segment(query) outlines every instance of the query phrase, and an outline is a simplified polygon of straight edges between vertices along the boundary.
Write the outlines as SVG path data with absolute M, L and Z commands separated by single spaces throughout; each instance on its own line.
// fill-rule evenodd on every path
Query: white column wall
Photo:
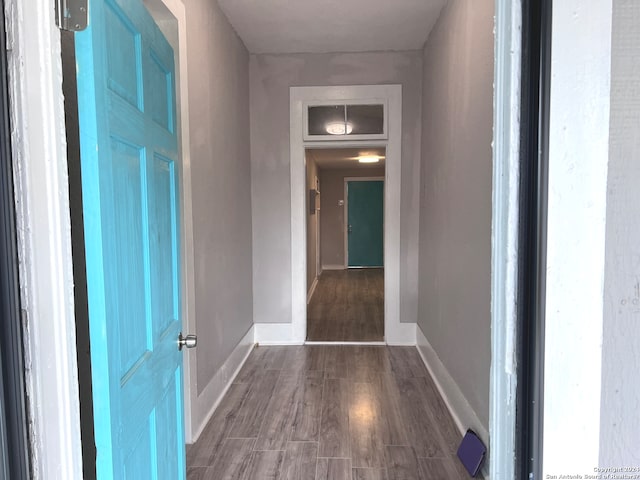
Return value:
M 640 137 L 638 129 L 640 121 L 640 91 L 638 85 L 640 70 L 640 3 L 635 0 L 613 0 L 611 104 L 606 239 L 606 263 L 604 293 L 602 374 L 599 467 L 604 468 L 640 467 L 640 417 L 638 413 L 640 405 L 640 383 L 638 373 L 640 366 Z M 640 471 L 632 470 L 623 473 L 638 475 Z
M 548 222 L 547 250 L 543 470 L 544 475 L 579 474 L 592 473 L 598 462 L 601 368 L 606 199 L 609 128 L 611 1 L 589 2 L 578 0 L 565 0 L 553 3 L 550 130 L 549 147 Z

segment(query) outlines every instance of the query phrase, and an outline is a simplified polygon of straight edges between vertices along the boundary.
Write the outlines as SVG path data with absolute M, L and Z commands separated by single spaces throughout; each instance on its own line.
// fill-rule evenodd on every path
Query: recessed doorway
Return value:
M 384 342 L 384 196 L 386 147 L 379 146 L 352 148 L 307 148 L 305 152 L 307 199 L 307 342 Z
M 339 86 L 290 87 L 290 157 L 291 217 L 291 300 L 292 323 L 279 324 L 256 324 L 256 338 L 263 342 L 305 343 L 307 336 L 307 299 L 306 216 L 305 157 L 305 148 L 359 148 L 377 146 L 385 146 L 384 240 L 384 343 L 392 345 L 416 345 L 416 323 L 401 321 L 400 308 L 400 218 L 402 119 L 402 85 L 352 85 Z M 306 110 L 309 105 L 335 105 L 380 104 L 386 105 L 384 135 L 377 135 L 373 138 L 363 135 L 334 135 L 336 138 L 308 139 L 305 135 Z

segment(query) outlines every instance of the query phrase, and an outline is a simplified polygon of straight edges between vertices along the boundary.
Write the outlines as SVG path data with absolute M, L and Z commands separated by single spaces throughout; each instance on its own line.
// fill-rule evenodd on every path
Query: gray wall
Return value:
M 328 266 L 344 265 L 345 261 L 344 254 L 344 206 L 337 205 L 339 200 L 344 200 L 344 177 L 385 177 L 385 168 L 376 167 L 376 168 L 344 169 L 321 169 L 320 173 L 321 191 L 321 230 L 321 262 L 323 267 Z
M 491 221 L 492 166 L 493 27 L 494 0 L 452 0 L 445 7 L 424 48 L 422 143 L 422 192 L 420 204 L 420 295 L 418 324 L 484 426 L 488 428 L 489 410 L 490 349 Z
M 306 151 L 306 184 L 305 207 L 307 222 L 307 292 L 309 292 L 312 284 L 319 274 L 317 270 L 317 239 L 319 224 L 318 220 L 319 216 L 319 211 L 315 211 L 315 213 L 311 214 L 310 194 L 310 190 L 316 188 L 315 179 L 318 175 L 318 169 L 312 154 Z
M 187 26 L 191 156 L 194 239 L 196 323 L 199 345 L 196 350 L 198 392 L 201 392 L 252 325 L 252 239 L 250 178 L 251 174 L 249 139 L 249 54 L 215 3 L 209 0 L 191 0 L 186 4 Z
M 640 4 L 635 0 L 613 0 L 611 102 L 606 233 L 603 332 L 600 440 L 600 466 L 637 466 L 640 462 L 640 454 L 637 448 L 640 443 L 640 419 L 638 412 L 640 389 L 638 370 L 640 363 L 640 226 L 640 137 L 638 129 L 640 118 L 640 91 L 638 87 L 638 73 L 640 69 L 640 33 L 637 27 L 640 21 Z
M 331 54 L 252 55 L 250 63 L 251 101 L 252 200 L 253 210 L 253 262 L 254 322 L 259 323 L 272 323 L 291 322 L 291 246 L 289 138 L 289 86 L 381 84 L 402 84 L 403 90 L 402 187 L 401 202 L 402 213 L 400 239 L 400 315 L 402 321 L 415 322 L 417 317 L 419 166 L 421 112 L 420 108 L 422 55 L 419 51 L 398 52 Z

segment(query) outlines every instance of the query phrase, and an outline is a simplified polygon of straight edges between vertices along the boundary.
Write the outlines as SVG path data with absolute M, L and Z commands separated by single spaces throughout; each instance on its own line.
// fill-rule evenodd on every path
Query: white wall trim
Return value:
M 314 279 L 310 288 L 307 295 L 307 304 L 309 304 L 311 300 L 313 295 L 318 284 L 318 277 L 317 275 Z
M 292 323 L 290 340 L 302 344 L 306 337 L 306 242 L 305 201 L 305 147 L 318 146 L 319 142 L 307 143 L 303 142 L 303 104 L 313 101 L 338 100 L 350 100 L 378 98 L 387 100 L 389 121 L 385 166 L 385 217 L 386 221 L 384 254 L 385 262 L 385 338 L 387 343 L 395 345 L 404 344 L 415 345 L 415 323 L 401 323 L 400 312 L 400 213 L 401 174 L 402 110 L 402 85 L 362 85 L 354 86 L 290 87 L 290 168 L 291 206 L 291 275 Z M 320 146 L 351 146 L 354 142 L 323 142 Z M 375 142 L 362 141 L 368 146 Z
M 470 427 L 489 449 L 490 437 L 488 431 L 482 424 L 477 415 L 455 381 L 451 376 L 433 348 L 430 344 L 419 326 L 417 326 L 417 348 L 422 360 L 430 374 L 440 395 L 445 403 L 462 437 Z M 488 464 L 486 460 L 480 473 L 485 479 L 489 478 Z M 514 477 L 499 477 L 508 480 Z
M 295 331 L 292 323 L 254 323 L 255 335 L 255 343 L 262 345 L 300 345 L 304 344 L 304 338 L 300 341 L 299 332 Z M 305 304 L 305 311 L 306 309 L 306 302 Z
M 192 391 L 196 394 L 192 408 L 192 424 L 190 429 L 191 435 L 185 439 L 187 443 L 194 443 L 199 437 L 208 422 L 249 356 L 255 345 L 254 340 L 255 335 L 254 327 L 251 327 L 232 352 L 201 393 L 197 396 L 197 387 L 194 382 Z
M 192 203 L 189 114 L 188 87 L 186 10 L 182 0 L 143 0 L 154 19 L 168 39 L 177 56 L 176 75 L 176 97 L 177 117 L 179 128 L 179 144 L 180 160 L 179 165 L 181 245 L 181 287 L 183 332 L 196 333 L 195 306 L 195 273 L 193 243 L 193 226 Z M 196 383 L 196 355 L 187 349 L 183 358 L 184 422 L 186 439 L 192 438 L 191 409 L 197 398 Z M 177 22 L 177 38 L 173 39 L 163 28 L 163 22 Z
M 417 348 L 423 361 L 434 381 L 439 392 L 446 404 L 460 433 L 464 434 L 468 428 L 473 429 L 487 446 L 489 443 L 489 435 L 487 430 L 482 424 L 477 415 L 455 381 L 452 377 L 427 339 L 422 330 L 418 325 L 417 330 Z
M 65 121 L 63 98 L 60 35 L 56 26 L 53 2 L 6 0 L 4 4 L 7 26 L 9 85 L 11 104 L 12 139 L 20 277 L 20 293 L 24 317 L 25 369 L 33 479 L 61 479 L 82 478 L 82 466 L 75 327 Z
M 490 437 L 488 468 L 492 479 L 511 479 L 515 477 L 516 415 L 516 395 L 517 377 L 516 364 L 518 237 L 519 188 L 520 84 L 521 40 L 521 1 L 499 0 L 496 3 L 494 87 L 493 189 L 492 198 L 491 352 L 490 401 L 489 425 Z M 483 441 L 489 440 L 484 431 Z
M 399 323 L 394 326 L 394 335 L 391 337 L 388 336 L 385 328 L 385 343 L 391 346 L 416 346 L 416 337 L 417 323 Z

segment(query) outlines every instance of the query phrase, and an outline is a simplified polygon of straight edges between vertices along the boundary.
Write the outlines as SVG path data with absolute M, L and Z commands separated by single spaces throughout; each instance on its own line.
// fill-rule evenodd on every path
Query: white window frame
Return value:
M 348 141 L 371 140 L 384 140 L 388 139 L 388 102 L 386 98 L 356 98 L 352 99 L 343 99 L 337 100 L 325 99 L 303 102 L 303 138 L 305 142 L 326 141 Z M 383 132 L 379 134 L 349 134 L 335 135 L 331 134 L 323 135 L 313 135 L 309 134 L 309 122 L 308 113 L 309 107 L 324 106 L 343 106 L 345 107 L 358 105 L 382 105 L 383 109 Z

